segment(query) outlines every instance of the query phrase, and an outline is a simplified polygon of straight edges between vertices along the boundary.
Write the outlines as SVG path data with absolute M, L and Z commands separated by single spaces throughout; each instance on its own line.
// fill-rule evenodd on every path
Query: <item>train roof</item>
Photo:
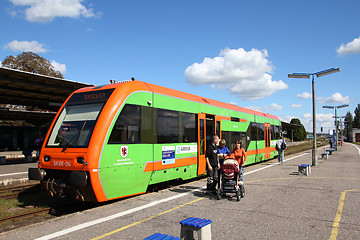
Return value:
M 236 111 L 238 111 L 246 113 L 264 117 L 273 119 L 280 120 L 279 118 L 274 115 L 237 106 L 232 104 L 226 103 L 211 99 L 203 97 L 172 89 L 145 82 L 136 80 L 132 80 L 128 81 L 98 86 L 89 87 L 81 88 L 75 92 L 79 92 L 104 89 L 115 88 L 126 85 L 131 85 L 133 91 L 140 91 L 149 90 L 149 89 L 155 93 L 174 97 L 188 100 L 204 104 L 207 104 Z

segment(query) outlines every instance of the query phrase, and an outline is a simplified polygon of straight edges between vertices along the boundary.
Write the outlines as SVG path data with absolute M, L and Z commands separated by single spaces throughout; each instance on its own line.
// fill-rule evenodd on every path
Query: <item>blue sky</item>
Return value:
M 0 40 L 0 62 L 8 55 L 17 55 L 24 51 L 32 51 L 47 59 L 70 80 L 98 85 L 109 83 L 109 79 L 127 80 L 132 77 L 147 82 L 273 114 L 288 122 L 294 117 L 299 118 L 308 131 L 312 131 L 311 79 L 288 79 L 288 73 L 312 73 L 331 68 L 341 68 L 341 72 L 315 79 L 316 90 L 317 132 L 322 126 L 325 132 L 333 128 L 333 120 L 334 110 L 321 108 L 325 105 L 337 105 L 350 104 L 347 108 L 338 109 L 338 116 L 344 116 L 348 110 L 353 114 L 356 107 L 360 102 L 358 78 L 358 72 L 360 60 L 360 28 L 358 23 L 360 4 L 358 0 L 280 1 L 256 0 L 252 1 L 228 0 L 220 1 L 204 0 L 118 1 L 80 0 L 5 0 L 0 2 L 0 25 L 2 30 Z

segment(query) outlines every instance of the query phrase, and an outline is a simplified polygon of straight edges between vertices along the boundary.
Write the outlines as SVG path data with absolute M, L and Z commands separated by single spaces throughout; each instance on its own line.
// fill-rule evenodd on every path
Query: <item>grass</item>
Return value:
M 312 141 L 308 141 L 301 144 L 297 145 L 290 146 L 285 149 L 285 156 L 301 152 L 312 149 L 313 147 L 313 143 Z M 317 148 L 327 145 L 328 145 L 328 140 L 321 140 L 317 142 Z
M 20 193 L 17 198 L 8 199 L 2 198 L 0 198 L 0 219 L 3 218 L 20 214 L 32 211 L 49 207 L 50 199 L 43 191 L 39 191 L 31 194 L 24 194 Z

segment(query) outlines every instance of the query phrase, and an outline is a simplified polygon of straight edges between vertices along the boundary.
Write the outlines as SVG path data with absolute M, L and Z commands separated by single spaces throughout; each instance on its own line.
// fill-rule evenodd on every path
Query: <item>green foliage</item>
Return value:
M 49 61 L 33 52 L 23 52 L 15 57 L 11 55 L 6 57 L 2 63 L 2 66 L 5 67 L 33 73 L 60 78 L 63 78 L 63 76 L 59 71 L 55 70 L 55 69 Z
M 360 128 L 360 105 L 359 103 L 354 112 L 354 118 L 353 127 L 356 128 Z
M 293 130 L 293 140 L 296 141 L 302 141 L 306 139 L 307 135 L 306 131 L 304 127 L 301 123 L 301 121 L 297 118 L 292 118 L 290 122 L 292 124 L 302 125 L 300 127 Z
M 345 135 L 347 138 L 348 139 L 350 138 L 352 131 L 353 124 L 354 122 L 352 114 L 349 112 L 351 111 L 347 112 L 347 115 L 346 113 L 344 124 L 345 122 L 345 127 L 344 132 L 345 130 Z

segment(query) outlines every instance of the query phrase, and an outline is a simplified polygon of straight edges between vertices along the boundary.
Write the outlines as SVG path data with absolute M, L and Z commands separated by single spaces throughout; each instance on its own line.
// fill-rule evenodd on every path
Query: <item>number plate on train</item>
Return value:
M 53 162 L 53 166 L 56 167 L 56 166 L 63 167 L 71 167 L 71 163 L 67 161 L 56 160 L 54 161 Z

